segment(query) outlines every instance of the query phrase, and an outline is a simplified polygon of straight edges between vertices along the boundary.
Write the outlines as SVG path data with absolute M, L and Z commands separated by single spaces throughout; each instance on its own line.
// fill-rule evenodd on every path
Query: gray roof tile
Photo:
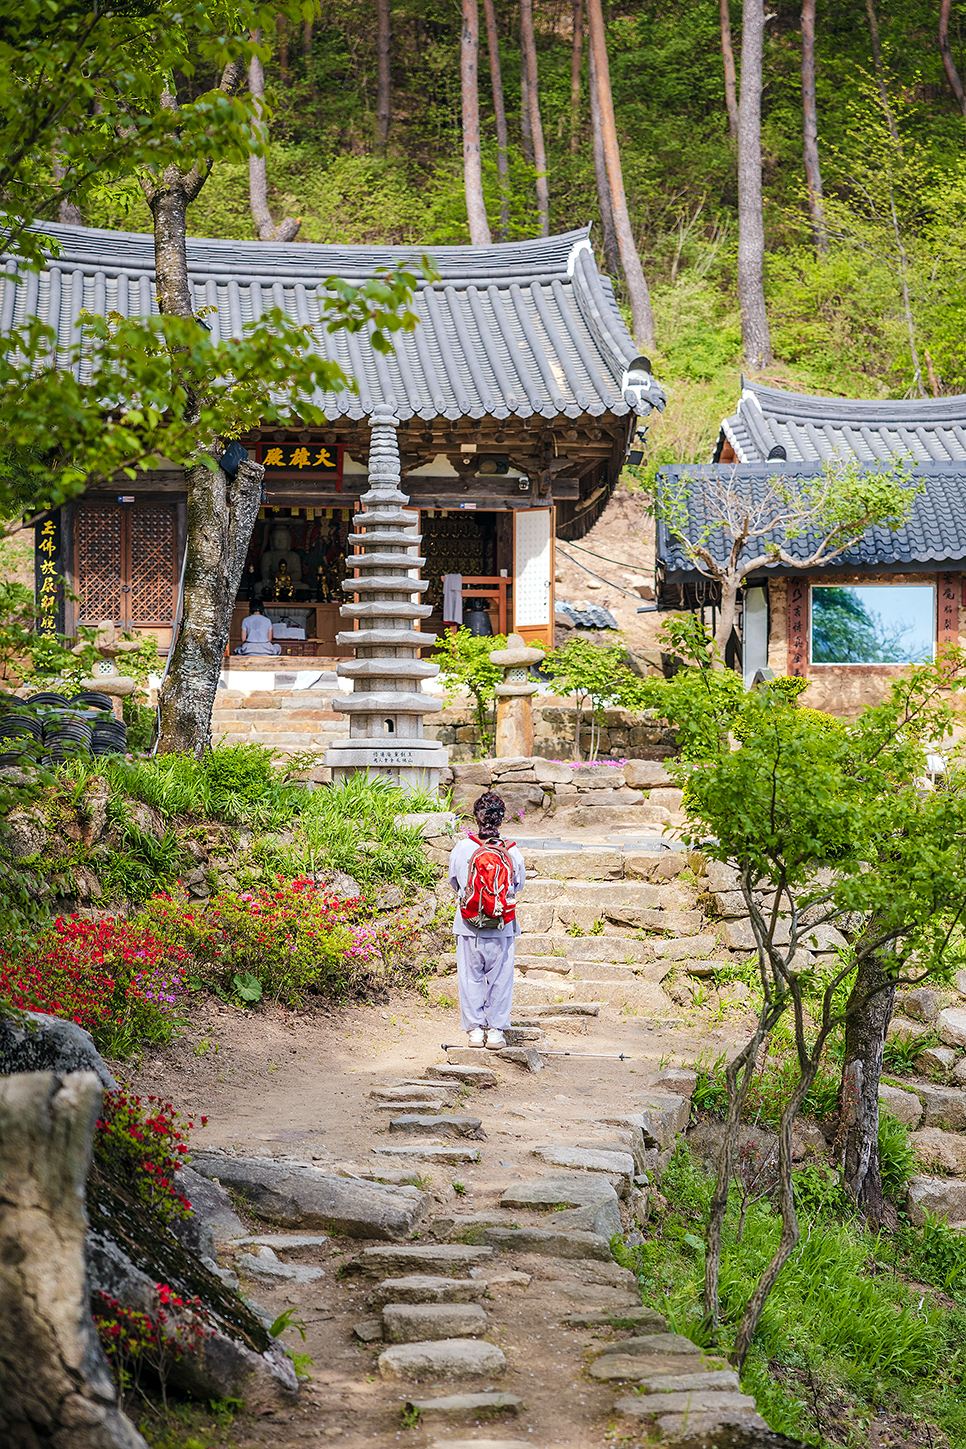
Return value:
M 630 409 L 622 394 L 622 375 L 638 353 L 618 311 L 610 281 L 598 272 L 588 240 L 589 227 L 561 235 L 487 247 L 441 247 L 429 249 L 442 280 L 419 286 L 413 308 L 421 323 L 412 333 L 395 334 L 395 353 L 387 357 L 372 350 L 367 333 L 319 332 L 319 347 L 358 383 L 358 393 L 327 394 L 316 399 L 330 417 L 364 418 L 380 403 L 392 404 L 400 418 L 544 416 L 627 415 Z M 189 238 L 187 245 L 189 275 L 196 309 L 215 308 L 205 319 L 216 338 L 240 337 L 244 325 L 275 306 L 302 323 L 316 323 L 322 315 L 321 288 L 331 274 L 359 282 L 380 269 L 415 261 L 422 248 L 260 243 Z M 57 242 L 59 253 L 40 274 L 25 273 L 19 285 L 10 281 L 16 265 L 7 257 L 0 279 L 0 333 L 36 314 L 58 331 L 61 366 L 67 349 L 79 339 L 78 319 L 82 310 L 142 317 L 156 311 L 153 239 L 150 235 L 51 225 L 43 229 Z
M 857 545 L 826 568 L 852 570 L 932 566 L 938 569 L 966 564 L 966 465 L 950 463 L 925 463 L 913 470 L 912 479 L 923 484 L 925 489 L 915 498 L 909 523 L 894 532 L 880 527 L 869 529 Z M 752 498 L 763 498 L 768 479 L 781 473 L 793 479 L 816 476 L 822 470 L 818 464 L 786 465 L 775 463 L 748 466 L 724 465 L 682 466 L 662 469 L 658 477 L 674 483 L 683 478 L 690 478 L 688 535 L 695 540 L 713 520 L 709 501 L 701 486 L 701 478 L 737 476 L 749 490 Z M 706 576 L 687 558 L 679 540 L 671 535 L 664 521 L 657 524 L 657 562 L 669 582 L 685 582 Z M 781 543 L 794 558 L 804 559 L 814 550 L 818 538 L 811 532 L 788 542 L 775 533 L 768 535 L 774 543 Z M 708 546 L 716 559 L 723 563 L 731 543 L 722 529 L 716 529 L 708 539 Z M 763 540 L 756 540 L 752 548 L 745 547 L 743 558 L 750 558 L 761 552 Z M 786 566 L 768 565 L 763 573 L 778 575 L 790 572 Z
M 713 460 L 719 460 L 725 439 L 729 440 L 741 464 L 764 462 L 775 445 L 785 446 L 790 463 L 824 460 L 837 454 L 857 457 L 865 462 L 903 457 L 925 462 L 963 461 L 966 457 L 966 396 L 908 400 L 868 400 L 833 398 L 797 394 L 742 381 L 742 395 L 734 413 L 723 420 Z

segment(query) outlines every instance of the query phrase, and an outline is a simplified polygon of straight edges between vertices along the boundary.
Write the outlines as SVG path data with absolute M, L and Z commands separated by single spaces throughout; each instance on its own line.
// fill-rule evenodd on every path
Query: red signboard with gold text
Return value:
M 313 481 L 335 484 L 335 491 L 342 492 L 343 462 L 343 450 L 342 445 L 262 442 L 255 446 L 256 460 L 261 462 L 269 472 L 281 471 L 290 476 L 297 475 Z

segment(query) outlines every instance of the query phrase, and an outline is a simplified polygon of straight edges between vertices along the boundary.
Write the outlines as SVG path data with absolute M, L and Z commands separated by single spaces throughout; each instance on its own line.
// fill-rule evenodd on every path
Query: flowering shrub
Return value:
M 186 954 L 178 945 L 168 945 L 143 927 L 118 919 L 95 921 L 73 917 L 59 918 L 15 956 L 0 946 L 0 1000 L 22 1009 L 44 1012 L 69 1019 L 90 1031 L 100 1051 L 117 1058 L 128 1054 L 142 1041 L 163 1042 L 170 1039 L 178 1022 L 178 1010 L 186 989 Z
M 145 1101 L 121 1091 L 104 1094 L 101 1118 L 97 1121 L 94 1142 L 95 1160 L 110 1177 L 121 1177 L 140 1200 L 166 1223 L 175 1217 L 187 1217 L 191 1204 L 175 1187 L 174 1176 L 181 1162 L 188 1154 L 188 1132 L 195 1124 L 183 1119 L 170 1102 L 151 1095 Z M 206 1126 L 207 1118 L 201 1117 L 201 1124 Z
M 355 968 L 370 961 L 374 952 L 370 928 L 352 925 L 351 918 L 361 902 L 339 899 L 307 877 L 289 881 L 278 880 L 274 888 L 219 893 L 202 907 L 161 896 L 150 901 L 138 919 L 152 935 L 166 942 L 170 950 L 191 956 L 193 976 L 203 985 L 253 1001 L 262 995 L 293 1005 L 302 1004 L 308 991 L 342 995 L 349 985 Z M 249 977 L 258 989 L 249 989 Z
M 116 1300 L 99 1290 L 92 1296 L 92 1312 L 100 1340 L 114 1372 L 121 1398 L 131 1390 L 139 1391 L 141 1374 L 145 1367 L 153 1371 L 158 1380 L 165 1408 L 167 1383 L 172 1367 L 188 1353 L 198 1353 L 205 1338 L 214 1336 L 214 1330 L 207 1328 L 200 1299 L 184 1300 L 166 1284 L 156 1284 L 155 1289 L 156 1302 L 152 1313 L 124 1307 Z

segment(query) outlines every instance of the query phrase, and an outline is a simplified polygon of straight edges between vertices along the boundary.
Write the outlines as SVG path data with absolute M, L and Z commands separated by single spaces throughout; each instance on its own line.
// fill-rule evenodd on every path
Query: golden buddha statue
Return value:
M 277 600 L 291 600 L 294 593 L 294 581 L 288 569 L 286 562 L 283 558 L 279 562 L 275 578 L 275 591 Z

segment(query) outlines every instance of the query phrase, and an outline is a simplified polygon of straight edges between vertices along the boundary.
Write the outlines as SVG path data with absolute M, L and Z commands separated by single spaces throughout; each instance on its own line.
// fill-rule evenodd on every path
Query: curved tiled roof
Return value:
M 900 573 L 904 569 L 961 567 L 966 555 L 966 465 L 930 463 L 914 469 L 911 480 L 924 486 L 914 501 L 909 522 L 894 532 L 882 527 L 869 528 L 855 547 L 822 568 L 861 571 L 881 568 Z M 776 463 L 745 466 L 717 465 L 665 468 L 658 474 L 672 485 L 685 478 L 691 481 L 688 497 L 688 535 L 696 540 L 716 519 L 709 495 L 701 488 L 702 480 L 717 475 L 726 480 L 736 476 L 752 500 L 765 498 L 769 478 L 780 474 L 789 479 L 814 477 L 822 471 L 816 464 L 791 467 Z M 657 561 L 669 581 L 687 582 L 706 577 L 688 558 L 680 542 L 660 519 L 657 526 Z M 818 536 L 811 531 L 798 538 L 786 541 L 777 531 L 765 536 L 773 542 L 782 544 L 792 557 L 805 560 L 818 544 Z M 707 535 L 707 544 L 714 557 L 723 564 L 731 545 L 724 530 L 719 528 Z M 741 557 L 747 560 L 762 552 L 765 539 L 759 538 L 744 550 Z M 781 575 L 792 571 L 789 565 L 767 565 L 762 574 Z
M 610 282 L 596 267 L 586 228 L 561 235 L 487 247 L 437 247 L 429 250 L 442 279 L 420 284 L 413 307 L 421 323 L 412 333 L 396 333 L 394 355 L 374 352 L 365 333 L 319 331 L 319 347 L 358 383 L 359 393 L 327 394 L 317 399 L 329 417 L 367 418 L 380 403 L 392 405 L 400 419 L 446 417 L 624 415 L 632 411 L 622 395 L 622 375 L 637 352 L 618 310 Z M 188 238 L 188 268 L 196 309 L 213 308 L 204 318 L 216 337 L 239 336 L 244 323 L 277 306 L 302 323 L 318 322 L 322 314 L 321 286 L 331 274 L 359 282 L 380 269 L 416 260 L 422 248 L 259 243 Z M 34 313 L 58 331 L 61 365 L 78 333 L 80 311 L 140 316 L 156 312 L 153 236 L 49 224 L 43 231 L 57 242 L 59 253 L 40 274 L 26 272 L 18 285 L 8 279 L 17 264 L 9 259 L 0 284 L 0 333 Z
M 788 463 L 821 461 L 836 455 L 855 457 L 865 463 L 905 458 L 924 463 L 966 462 L 966 396 L 907 400 L 861 400 L 802 395 L 743 381 L 741 398 L 734 413 L 723 420 L 713 461 L 718 462 L 726 439 L 731 445 L 740 464 L 764 462 L 776 444 L 785 447 Z

